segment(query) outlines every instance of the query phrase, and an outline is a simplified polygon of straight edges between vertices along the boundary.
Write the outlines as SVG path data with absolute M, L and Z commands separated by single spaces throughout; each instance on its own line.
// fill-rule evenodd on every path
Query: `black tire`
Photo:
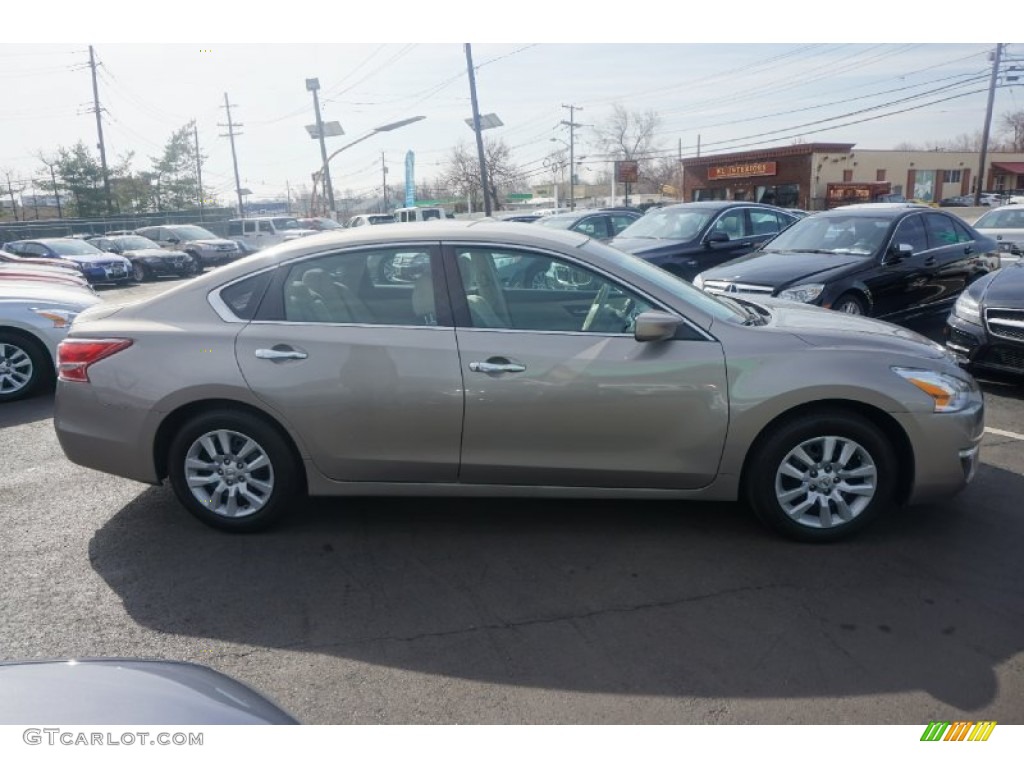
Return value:
M 251 532 L 265 529 L 285 515 L 303 486 L 299 477 L 302 470 L 285 438 L 272 426 L 262 419 L 247 412 L 224 409 L 205 413 L 188 420 L 174 435 L 168 451 L 168 476 L 172 487 L 179 500 L 188 511 L 205 524 L 223 530 L 235 532 Z M 219 431 L 230 434 L 231 450 L 238 450 L 245 440 L 251 440 L 269 461 L 267 465 L 246 474 L 238 463 L 234 478 L 225 475 L 233 469 L 231 464 L 222 465 L 223 453 L 212 456 L 202 447 L 201 438 Z M 222 469 L 220 477 L 210 472 L 210 483 L 197 488 L 194 494 L 187 477 L 185 463 L 193 449 L 200 451 L 191 458 Z M 245 512 L 245 506 L 252 506 L 242 497 L 243 508 L 238 516 L 228 516 L 226 508 L 233 494 L 237 500 L 244 493 L 262 495 L 262 502 L 255 511 Z M 253 485 L 254 480 L 273 488 L 264 495 Z M 205 443 L 219 450 L 224 446 L 219 439 Z M 234 457 L 238 459 L 260 455 L 254 451 Z M 231 481 L 237 487 L 234 492 L 225 484 Z M 196 494 L 209 497 L 205 503 L 200 501 Z M 205 478 L 206 469 L 196 470 Z M 222 507 L 222 512 L 215 511 L 214 506 Z
M 839 297 L 832 305 L 832 310 L 847 314 L 866 316 L 868 313 L 867 305 L 863 298 L 854 293 L 848 292 Z
M 754 446 L 745 471 L 743 495 L 758 519 L 785 536 L 801 541 L 820 542 L 835 541 L 856 533 L 891 506 L 900 467 L 894 451 L 883 432 L 863 416 L 840 409 L 822 409 L 797 416 L 772 427 Z M 828 438 L 837 438 L 832 457 L 823 457 Z M 800 449 L 817 464 L 808 465 L 792 454 Z M 844 448 L 851 444 L 856 446 L 844 464 L 840 464 Z M 803 480 L 782 471 L 783 466 L 803 472 Z M 828 490 L 825 503 L 821 502 L 822 490 Z M 824 506 L 829 510 L 827 518 L 822 515 Z M 846 510 L 840 508 L 838 499 L 842 499 Z M 806 504 L 810 505 L 805 511 L 799 509 Z M 791 504 L 789 514 L 784 505 Z
M 54 363 L 48 351 L 43 344 L 26 335 L 15 332 L 0 330 L 0 403 L 13 401 L 29 397 L 46 388 L 52 387 L 55 379 Z
M 132 279 L 138 283 L 142 283 L 152 279 L 152 275 L 148 267 L 144 264 L 138 261 L 134 261 L 132 264 Z

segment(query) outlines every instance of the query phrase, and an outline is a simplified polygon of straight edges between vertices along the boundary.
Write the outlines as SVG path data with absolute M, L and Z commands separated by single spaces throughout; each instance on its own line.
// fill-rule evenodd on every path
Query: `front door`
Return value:
M 334 480 L 398 482 L 455 482 L 457 478 L 463 410 L 462 383 L 454 330 L 443 312 L 434 311 L 434 281 L 440 258 L 435 246 L 403 244 L 400 249 L 383 247 L 342 250 L 280 266 L 256 317 L 236 338 L 236 355 L 241 370 L 252 391 L 284 419 L 299 436 L 320 472 Z M 389 282 L 380 263 L 418 247 L 425 259 L 417 283 Z
M 460 481 L 466 483 L 604 487 L 699 488 L 715 478 L 729 421 L 724 357 L 720 344 L 693 331 L 692 338 L 640 344 L 632 336 L 634 316 L 656 304 L 586 266 L 546 254 L 497 246 L 446 247 L 446 270 L 449 275 L 466 398 Z M 537 259 L 550 276 L 558 272 L 587 276 L 570 282 L 551 279 L 525 287 L 502 285 L 495 266 L 517 259 Z

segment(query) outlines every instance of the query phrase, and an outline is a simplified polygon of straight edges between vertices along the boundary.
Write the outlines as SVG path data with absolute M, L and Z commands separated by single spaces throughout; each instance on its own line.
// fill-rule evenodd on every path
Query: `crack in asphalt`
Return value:
M 336 648 L 378 642 L 416 642 L 421 640 L 456 636 L 475 632 L 493 630 L 505 630 L 590 619 L 611 614 L 626 614 L 651 609 L 667 608 L 750 592 L 758 592 L 783 588 L 790 588 L 795 585 L 783 583 L 731 589 L 671 600 L 656 601 L 629 606 L 615 606 L 574 614 L 569 614 L 479 625 L 457 629 L 421 633 L 412 635 L 385 635 L 352 639 L 331 643 L 312 645 L 300 642 L 274 646 L 278 650 L 290 650 L 299 648 L 318 649 Z

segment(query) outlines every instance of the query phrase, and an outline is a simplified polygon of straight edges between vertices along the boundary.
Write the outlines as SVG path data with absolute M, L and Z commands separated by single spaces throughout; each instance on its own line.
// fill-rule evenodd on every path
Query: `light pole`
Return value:
M 306 90 L 312 93 L 315 112 L 317 137 L 319 141 L 324 172 L 325 188 L 330 213 L 336 216 L 336 208 L 334 198 L 333 189 L 327 164 L 327 154 L 325 140 L 325 134 L 318 97 L 318 91 L 320 86 L 318 78 L 310 78 L 305 80 Z
M 317 186 L 320 178 L 326 177 L 330 161 L 340 153 L 379 133 L 392 131 L 418 121 L 425 119 L 423 115 L 408 118 L 374 128 L 359 138 L 340 148 L 324 158 L 322 167 L 314 173 L 314 177 L 317 182 L 314 186 L 310 204 L 311 211 L 315 209 Z

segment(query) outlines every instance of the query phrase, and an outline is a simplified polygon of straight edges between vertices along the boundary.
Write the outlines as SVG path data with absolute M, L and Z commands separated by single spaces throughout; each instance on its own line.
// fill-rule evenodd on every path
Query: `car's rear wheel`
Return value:
M 863 299 L 852 293 L 846 293 L 841 296 L 833 303 L 832 308 L 835 311 L 847 314 L 856 315 L 867 315 L 867 306 Z
M 148 269 L 143 263 L 136 261 L 132 263 L 132 276 L 134 281 L 140 283 L 145 282 L 151 277 Z
M 0 402 L 6 402 L 28 397 L 50 384 L 54 378 L 54 365 L 47 350 L 38 342 L 19 334 L 0 330 Z
M 831 409 L 805 413 L 776 426 L 756 445 L 745 475 L 745 496 L 749 505 L 760 520 L 788 537 L 805 541 L 834 541 L 855 533 L 883 512 L 892 502 L 899 465 L 894 451 L 883 432 L 868 420 L 851 412 Z
M 246 532 L 264 529 L 278 520 L 286 513 L 300 486 L 298 465 L 288 444 L 279 432 L 259 417 L 242 411 L 218 410 L 197 416 L 182 426 L 172 440 L 168 456 L 168 473 L 171 484 L 179 500 L 195 517 L 210 526 L 229 531 Z

